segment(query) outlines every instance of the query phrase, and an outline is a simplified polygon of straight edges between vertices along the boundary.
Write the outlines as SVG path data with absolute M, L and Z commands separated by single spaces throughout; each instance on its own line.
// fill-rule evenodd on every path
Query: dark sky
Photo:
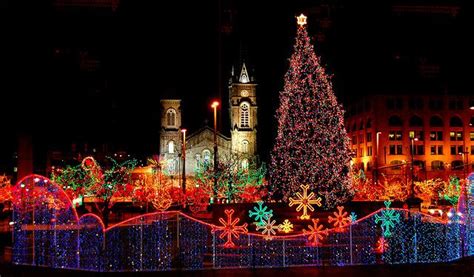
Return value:
M 6 132 L 6 138 L 11 142 L 19 132 L 33 132 L 35 146 L 46 149 L 73 141 L 110 142 L 138 154 L 157 152 L 159 125 L 159 100 L 164 97 L 183 98 L 184 126 L 194 131 L 213 118 L 208 102 L 219 95 L 218 14 L 221 9 L 223 26 L 229 21 L 233 31 L 222 35 L 222 94 L 227 95 L 226 85 L 232 63 L 237 65 L 243 57 L 252 69 L 259 84 L 259 134 L 261 156 L 267 160 L 275 128 L 274 115 L 295 36 L 295 16 L 302 12 L 308 13 L 308 28 L 323 63 L 333 76 L 335 90 L 341 100 L 352 99 L 364 94 L 391 91 L 440 91 L 442 87 L 462 91 L 466 74 L 462 68 L 466 64 L 467 40 L 466 12 L 462 1 L 411 1 L 410 6 L 459 6 L 459 12 L 454 15 L 428 9 L 424 12 L 397 12 L 394 7 L 408 5 L 400 1 L 320 1 L 310 0 L 278 1 L 222 0 L 219 10 L 218 0 L 200 1 L 154 1 L 122 0 L 115 12 L 108 8 L 87 7 L 59 8 L 57 4 L 68 0 L 50 1 L 7 1 L 3 10 L 6 30 L 3 36 L 1 63 L 6 72 L 1 92 L 5 99 L 1 119 Z M 431 76 L 419 71 L 421 64 L 441 68 Z M 1 153 L 10 153 L 14 143 L 9 143 Z M 228 121 L 227 113 L 222 113 L 222 120 Z M 229 133 L 223 123 L 224 133 Z

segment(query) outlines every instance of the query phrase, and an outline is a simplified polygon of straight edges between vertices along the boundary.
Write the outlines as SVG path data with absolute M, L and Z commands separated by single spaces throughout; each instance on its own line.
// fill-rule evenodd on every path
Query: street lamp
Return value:
M 410 197 L 413 198 L 414 198 L 414 150 L 415 152 L 414 146 L 414 142 L 419 140 L 417 139 L 419 138 L 413 138 L 412 136 L 411 141 L 411 178 L 411 188 Z
M 378 163 L 379 145 L 379 136 L 383 133 L 379 131 L 377 132 L 376 133 L 376 140 L 375 157 L 375 162 L 374 179 L 374 185 L 376 185 L 378 181 Z
M 214 100 L 211 106 L 213 108 L 214 114 L 214 181 L 213 194 L 213 198 L 217 200 L 217 180 L 218 156 L 217 137 L 217 107 L 219 106 L 219 102 Z
M 184 129 L 181 129 L 182 135 L 183 133 L 182 148 L 183 167 L 182 170 L 182 185 L 183 195 L 187 194 L 186 193 L 186 171 L 185 167 L 186 157 L 186 131 L 188 130 Z

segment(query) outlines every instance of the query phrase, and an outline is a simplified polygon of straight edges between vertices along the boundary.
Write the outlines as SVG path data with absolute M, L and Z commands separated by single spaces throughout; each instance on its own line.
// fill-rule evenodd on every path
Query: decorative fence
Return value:
M 468 216 L 454 215 L 448 223 L 421 213 L 413 213 L 400 209 L 391 209 L 401 220 L 392 227 L 390 236 L 386 236 L 375 219 L 383 215 L 385 209 L 381 209 L 342 228 L 321 231 L 327 235 L 316 244 L 307 239 L 312 235 L 308 232 L 291 235 L 266 237 L 260 234 L 249 233 L 232 228 L 239 224 L 230 219 L 231 227 L 214 225 L 196 219 L 177 211 L 163 212 L 147 214 L 130 219 L 105 229 L 100 219 L 95 215 L 87 214 L 79 218 L 70 201 L 61 189 L 42 176 L 32 175 L 21 180 L 14 188 L 13 263 L 42 266 L 97 271 L 150 271 L 211 269 L 239 267 L 274 267 L 305 266 L 386 264 L 407 263 L 448 262 L 474 253 L 473 228 Z M 468 209 L 472 213 L 472 196 L 473 190 L 471 185 Z M 223 247 L 230 237 L 234 247 Z

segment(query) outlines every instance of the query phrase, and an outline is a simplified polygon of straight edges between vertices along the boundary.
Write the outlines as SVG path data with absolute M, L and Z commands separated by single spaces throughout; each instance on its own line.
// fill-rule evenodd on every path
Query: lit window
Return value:
M 249 165 L 249 163 L 247 159 L 243 159 L 245 160 L 242 160 L 242 169 L 248 169 Z
M 240 119 L 241 127 L 249 127 L 249 106 L 247 103 L 243 103 L 240 107 Z
M 211 154 L 209 150 L 205 149 L 204 151 L 203 149 L 203 157 L 204 163 L 208 164 L 210 162 L 210 158 Z
M 176 126 L 176 111 L 173 109 L 168 109 L 166 116 L 167 126 Z
M 169 141 L 168 146 L 168 153 L 174 153 L 174 141 Z

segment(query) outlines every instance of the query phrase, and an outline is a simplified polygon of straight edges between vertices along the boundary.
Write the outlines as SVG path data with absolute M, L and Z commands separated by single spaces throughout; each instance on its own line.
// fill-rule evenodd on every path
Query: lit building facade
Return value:
M 413 159 L 414 166 L 425 172 L 427 178 L 436 173 L 455 170 L 472 172 L 474 157 L 474 97 L 446 95 L 439 96 L 415 95 L 375 95 L 363 97 L 359 100 L 347 105 L 346 118 L 345 122 L 353 153 L 353 165 L 371 174 L 374 168 L 389 168 L 398 169 L 397 164 L 410 164 Z

